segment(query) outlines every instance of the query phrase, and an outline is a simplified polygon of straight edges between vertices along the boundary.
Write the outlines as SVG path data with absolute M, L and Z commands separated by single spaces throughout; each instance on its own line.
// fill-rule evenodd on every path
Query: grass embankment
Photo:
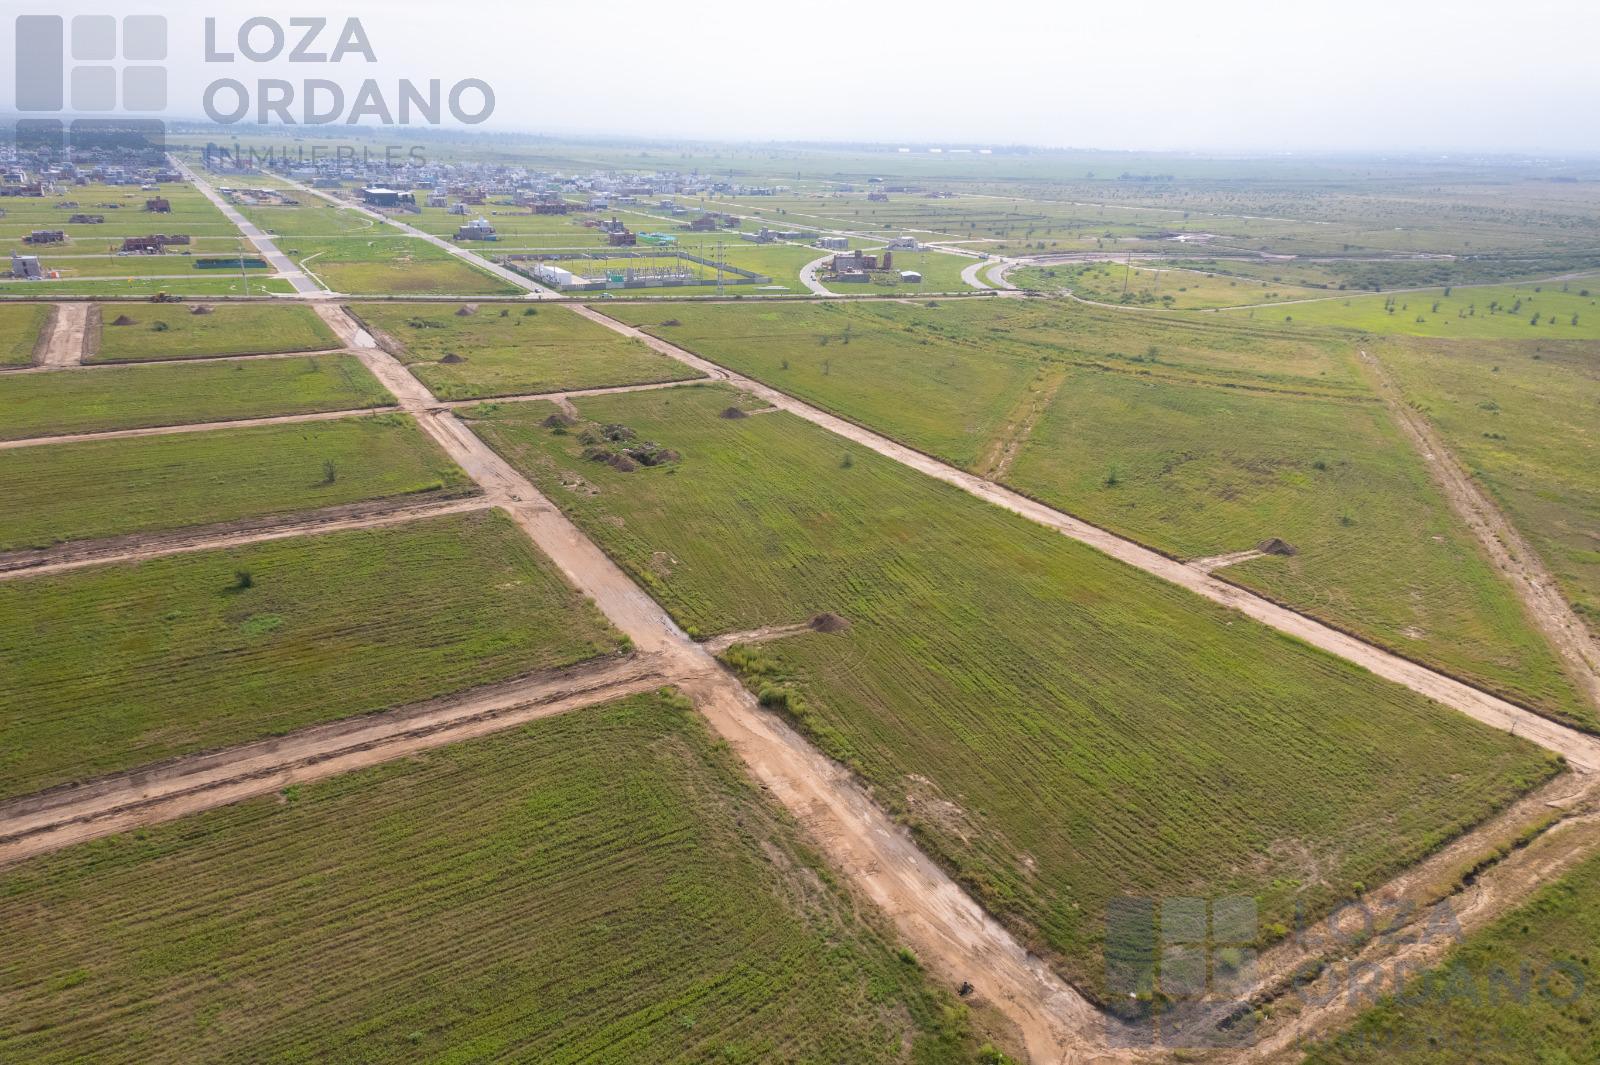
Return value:
M 387 414 L 333 421 L 271 426 L 0 450 L 0 497 L 12 503 L 0 515 L 0 551 L 280 514 L 405 495 L 442 497 L 472 493 L 472 481 L 427 438 L 410 418 Z
M 450 399 L 478 398 L 686 379 L 698 375 L 681 363 L 585 319 L 563 307 L 396 304 L 362 304 L 355 308 L 365 323 L 386 337 L 400 359 L 439 397 Z
M 885 929 L 840 890 L 788 820 L 772 808 L 684 702 L 656 694 L 572 712 L 509 733 L 427 752 L 417 757 L 36 859 L 0 874 L 0 935 L 10 947 L 0 959 L 0 985 L 8 988 L 7 1023 L 0 1027 L 0 1058 L 37 1062 L 185 1062 L 228 1057 L 246 1046 L 252 1059 L 289 1061 L 470 1060 L 672 1063 L 786 1061 L 965 1063 L 975 1058 L 964 1009 L 929 988 L 919 967 L 897 955 Z
M 0 692 L 0 796 L 16 795 L 203 749 L 241 743 L 320 722 L 400 705 L 608 653 L 619 639 L 501 512 L 492 511 L 432 519 L 396 527 L 336 533 L 0 582 L 0 645 L 7 662 L 7 683 Z
M 1548 755 L 1037 526 L 781 413 L 721 417 L 738 398 L 724 388 L 693 387 L 577 401 L 589 423 L 558 431 L 541 425 L 552 409 L 543 403 L 493 409 L 477 428 L 530 476 L 693 632 L 708 635 L 838 613 L 853 623 L 844 634 L 801 634 L 734 657 L 769 704 L 784 707 L 816 743 L 853 768 L 982 901 L 1085 988 L 1098 989 L 1104 903 L 1116 894 L 1256 894 L 1266 928 L 1286 920 L 1295 901 L 1316 909 L 1387 878 L 1555 770 Z M 628 473 L 584 455 L 595 447 L 658 457 Z
M 0 304 L 0 366 L 25 366 L 32 363 L 41 332 L 50 316 L 51 308 L 44 304 Z
M 353 355 L 334 355 L 190 365 L 110 367 L 88 371 L 0 375 L 0 407 L 7 413 L 0 425 L 0 439 L 7 439 L 209 422 L 385 406 L 394 399 Z
M 335 349 L 341 346 L 337 338 L 311 307 L 299 304 L 187 304 L 145 307 L 112 304 L 98 306 L 101 328 L 95 355 L 88 361 L 134 361 Z M 113 324 L 121 319 L 129 319 L 126 325 Z

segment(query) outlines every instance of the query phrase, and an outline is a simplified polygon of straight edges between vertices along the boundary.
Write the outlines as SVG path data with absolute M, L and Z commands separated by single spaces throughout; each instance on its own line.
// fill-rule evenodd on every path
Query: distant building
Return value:
M 186 235 L 176 235 L 155 234 L 147 236 L 138 236 L 125 238 L 122 244 L 121 251 L 125 253 L 142 254 L 161 254 L 165 247 L 171 245 L 190 245 L 190 237 Z
M 565 201 L 542 201 L 534 204 L 534 213 L 538 215 L 566 215 L 572 206 Z
M 32 255 L 26 256 L 13 252 L 11 256 L 11 274 L 12 278 L 38 279 L 43 277 L 43 270 L 38 256 Z
M 77 213 L 70 216 L 68 220 L 68 224 L 102 224 L 106 221 L 104 215 L 98 214 L 91 214 Z
M 815 243 L 817 247 L 826 250 L 847 250 L 849 246 L 849 240 L 845 237 L 824 236 L 817 239 Z
M 414 204 L 415 198 L 412 192 L 392 189 L 384 187 L 369 186 L 362 189 L 360 195 L 365 204 L 375 207 L 398 207 L 405 202 Z
M 57 230 L 35 230 L 23 239 L 24 243 L 36 245 L 64 243 L 67 239 L 65 231 Z
M 923 276 L 920 272 L 909 270 L 902 270 L 899 275 L 903 283 L 920 284 L 923 280 Z
M 868 283 L 871 279 L 867 272 L 858 270 L 845 270 L 837 273 L 831 280 L 838 283 Z
M 163 197 L 154 197 L 146 200 L 144 208 L 145 212 L 158 213 L 171 213 L 171 205 L 169 200 Z
M 868 193 L 867 198 L 868 202 L 887 202 L 889 199 L 887 192 L 875 190 Z
M 624 228 L 620 230 L 612 230 L 607 233 L 609 246 L 633 246 L 637 244 L 637 235 L 633 232 Z
M 448 206 L 448 198 L 444 193 L 435 191 L 429 194 L 426 203 L 429 208 L 444 208 Z
M 484 218 L 480 218 L 459 227 L 456 234 L 456 240 L 462 240 L 494 241 L 498 239 L 495 228 Z

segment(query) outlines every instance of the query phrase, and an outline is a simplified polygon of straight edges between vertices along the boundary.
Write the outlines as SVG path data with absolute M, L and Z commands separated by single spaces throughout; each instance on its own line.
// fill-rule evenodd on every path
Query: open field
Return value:
M 524 291 L 465 262 L 444 250 L 415 237 L 404 236 L 389 226 L 388 231 L 355 237 L 289 237 L 280 242 L 280 248 L 334 291 L 362 295 L 453 294 L 465 296 L 482 295 L 519 295 Z
M 1234 580 L 1556 717 L 1593 729 L 1600 724 L 1474 543 L 1363 379 L 1348 341 L 1233 326 L 1214 319 L 1190 320 L 1012 301 L 996 304 L 671 308 L 679 326 L 664 328 L 661 308 L 608 307 L 609 313 L 949 461 L 988 474 L 1055 506 L 1181 558 L 1209 557 L 1245 550 L 1276 536 L 1299 553 L 1248 562 L 1225 571 Z
M 94 355 L 89 361 L 132 361 L 333 349 L 339 346 L 337 339 L 310 306 L 287 304 L 187 304 L 144 308 L 114 304 L 97 306 L 101 327 Z M 126 317 L 128 324 L 119 326 L 113 323 Z
M 68 296 L 115 297 L 154 297 L 162 292 L 197 297 L 217 297 L 235 295 L 289 294 L 294 290 L 288 281 L 270 277 L 250 277 L 247 281 L 235 273 L 221 276 L 195 271 L 194 276 L 184 275 L 176 278 L 160 277 L 80 279 L 18 281 L 0 281 L 0 295 L 44 299 Z
M 492 409 L 475 427 L 531 477 L 691 631 L 706 636 L 838 613 L 851 623 L 844 633 L 808 633 L 730 655 L 769 705 L 785 710 L 819 746 L 870 781 L 878 800 L 908 822 L 920 841 L 1026 941 L 1093 993 L 1099 988 L 1104 904 L 1113 894 L 1258 894 L 1268 932 L 1298 901 L 1316 910 L 1409 864 L 1555 769 L 1552 758 L 1030 523 L 780 413 L 720 416 L 741 400 L 724 387 L 694 387 L 576 401 L 589 424 L 558 433 L 540 424 L 553 408 L 539 403 Z M 583 455 L 594 446 L 653 454 L 659 462 L 626 472 Z M 623 444 L 590 443 L 603 425 L 626 426 Z
M 420 521 L 387 529 L 340 532 L 0 583 L 0 646 L 7 650 L 9 683 L 0 695 L 0 718 L 9 741 L 0 756 L 0 795 L 17 795 L 186 753 L 254 740 L 311 724 L 416 701 L 611 652 L 619 640 L 502 513 L 492 511 Z
M 1379 334 L 1458 339 L 1577 340 L 1600 340 L 1600 276 L 1577 280 L 1433 289 L 1381 295 L 1352 296 L 1226 313 L 1252 317 L 1258 320 L 1329 326 Z
M 70 253 L 103 253 L 126 237 L 159 233 L 183 233 L 197 240 L 238 239 L 239 234 L 221 213 L 195 188 L 184 182 L 166 183 L 154 192 L 133 186 L 98 184 L 62 187 L 57 193 L 41 197 L 4 197 L 4 215 L 0 217 L 0 256 L 8 257 L 13 250 L 29 255 L 37 251 L 47 264 L 52 250 Z M 24 244 L 22 238 L 37 229 L 62 230 L 67 236 L 66 243 L 39 248 Z M 148 200 L 159 197 L 168 200 L 171 211 L 164 213 L 145 210 Z M 75 223 L 68 221 L 73 215 L 100 216 L 105 220 L 99 223 Z M 192 269 L 186 261 L 182 269 Z
M 975 1054 L 964 1009 L 930 990 L 919 967 L 898 957 L 884 929 L 843 891 L 682 700 L 664 693 L 571 712 L 507 734 L 430 752 L 412 760 L 289 790 L 279 801 L 256 801 L 39 859 L 0 873 L 7 951 L 0 980 L 14 990 L 0 1055 L 33 1061 L 193 1061 L 248 1045 L 253 1057 L 277 1060 L 480 1059 L 662 1063 L 788 1061 L 967 1063 Z M 315 955 L 324 979 L 307 982 L 303 964 Z
M 573 389 L 679 380 L 695 376 L 694 371 L 632 339 L 622 337 L 561 307 L 386 303 L 354 305 L 361 318 L 437 397 L 448 399 L 482 398 Z
M 1437 426 L 1452 449 L 1532 543 L 1591 630 L 1600 631 L 1600 437 L 1595 429 L 1600 408 L 1600 370 L 1591 343 L 1532 341 L 1450 341 L 1384 339 L 1371 348 L 1398 379 L 1407 398 Z
M 1530 902 L 1461 942 L 1433 970 L 1409 974 L 1404 988 L 1386 995 L 1347 1032 L 1316 1047 L 1306 1058 L 1306 1065 L 1448 1065 L 1469 1060 L 1475 1065 L 1523 1065 L 1527 1063 L 1574 1063 L 1594 1060 L 1596 1011 L 1594 944 L 1600 940 L 1600 857 L 1591 858 L 1542 889 Z
M 26 304 L 8 305 L 0 304 L 0 366 L 14 366 L 27 365 L 32 362 L 41 331 L 49 320 L 51 308 L 44 304 Z
M 0 426 L 0 439 L 7 439 L 383 406 L 393 400 L 353 355 L 332 355 L 297 358 L 165 366 L 111 367 L 89 371 L 0 375 L 0 403 L 9 415 Z
M 1083 299 L 1101 302 L 1179 309 L 1210 308 L 1316 296 L 1320 293 L 1296 285 L 1213 275 L 1199 271 L 1103 262 L 1027 268 L 1009 273 L 1008 278 L 1018 287 L 1049 292 L 1066 289 Z
M 472 484 L 409 419 L 395 414 L 332 421 L 244 428 L 211 432 L 0 450 L 0 495 L 11 503 L 0 517 L 0 551 L 42 547 L 57 543 L 215 523 L 404 495 L 458 495 L 472 490 Z

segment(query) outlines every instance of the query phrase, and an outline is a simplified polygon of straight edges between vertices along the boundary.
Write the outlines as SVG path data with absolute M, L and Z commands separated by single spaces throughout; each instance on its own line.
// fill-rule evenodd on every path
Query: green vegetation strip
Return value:
M 7 439 L 197 423 L 385 406 L 394 400 L 355 356 L 335 355 L 288 359 L 139 367 L 109 367 L 96 370 L 0 375 L 0 439 Z
M 611 652 L 620 639 L 534 549 L 507 516 L 493 511 L 421 521 L 390 528 L 333 533 L 0 583 L 0 652 L 7 664 L 7 683 L 0 692 L 0 797 L 21 794 L 191 752 L 242 743 L 316 723 L 422 700 Z
M 0 515 L 0 551 L 45 547 L 57 543 L 215 523 L 413 494 L 457 495 L 472 492 L 472 483 L 406 416 L 386 414 L 323 422 L 250 427 L 199 434 L 183 434 L 0 450 L 0 497 L 12 503 Z
M 621 336 L 562 307 L 395 303 L 359 305 L 355 308 L 365 322 L 387 339 L 405 363 L 440 398 L 465 399 L 681 380 L 698 376 L 693 370 L 631 338 Z
M 8 305 L 0 304 L 0 366 L 25 366 L 32 363 L 40 334 L 50 315 L 51 309 L 47 304 L 22 304 Z
M 0 1057 L 33 1062 L 185 1062 L 226 1057 L 244 1046 L 255 1061 L 513 1060 L 559 1065 L 598 1061 L 658 1065 L 719 1062 L 967 1063 L 976 1059 L 965 1008 L 930 988 L 912 956 L 896 950 L 872 914 L 849 898 L 681 698 L 661 693 L 588 709 L 394 763 L 37 859 L 0 875 L 0 934 L 11 947 L 0 959 L 0 984 L 9 990 Z
M 1296 901 L 1317 910 L 1410 864 L 1557 769 L 1552 757 L 1060 536 L 781 413 L 726 416 L 744 402 L 723 387 L 692 387 L 577 401 L 586 423 L 548 428 L 546 403 L 493 409 L 477 426 L 693 632 L 704 636 L 838 613 L 852 624 L 845 633 L 800 635 L 729 655 L 768 704 L 785 710 L 823 749 L 865 776 L 881 801 L 909 823 L 924 845 L 1027 941 L 1090 991 L 1100 988 L 1104 906 L 1116 894 L 1256 894 L 1266 929 L 1287 921 Z
M 333 349 L 342 345 L 313 309 L 302 304 L 186 304 L 144 307 L 110 304 L 97 306 L 102 325 L 94 361 L 168 359 Z

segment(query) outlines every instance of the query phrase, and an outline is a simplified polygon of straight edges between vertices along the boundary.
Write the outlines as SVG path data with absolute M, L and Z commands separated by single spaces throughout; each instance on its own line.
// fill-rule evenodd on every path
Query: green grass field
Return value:
M 101 325 L 94 356 L 88 361 L 133 361 L 334 349 L 341 344 L 313 309 L 302 304 L 232 304 L 135 307 L 113 304 L 97 306 Z M 112 324 L 120 318 L 132 319 L 126 326 Z M 195 313 L 204 306 L 207 313 Z
M 1329 326 L 1379 334 L 1462 339 L 1600 340 L 1600 277 L 1579 280 L 1431 289 L 1380 295 L 1353 296 L 1226 313 L 1254 317 L 1257 321 Z
M 1069 289 L 1082 300 L 1176 309 L 1212 308 L 1316 296 L 1317 291 L 1296 285 L 1214 275 L 1206 272 L 1105 262 L 1028 268 L 1011 272 L 1007 277 L 1020 288 L 1048 292 Z
M 328 356 L 188 365 L 111 367 L 94 370 L 0 376 L 0 404 L 8 415 L 0 425 L 0 440 L 383 406 L 394 400 L 353 355 Z
M 514 1060 L 548 1063 L 853 1062 L 963 1065 L 977 1059 L 965 1009 L 930 989 L 919 967 L 902 959 L 878 919 L 848 896 L 683 700 L 664 693 L 576 711 L 501 735 L 435 750 L 406 761 L 290 789 L 280 801 L 255 801 L 47 856 L 0 873 L 5 951 L 0 980 L 10 990 L 0 1057 L 33 1062 L 185 1062 L 226 1057 L 244 1046 L 257 1061 Z
M 839 613 L 853 624 L 845 634 L 795 636 L 734 657 L 769 704 L 783 707 L 822 748 L 863 775 L 883 804 L 907 820 L 923 844 L 1025 939 L 1086 988 L 1099 987 L 1103 905 L 1116 894 L 1258 894 L 1267 926 L 1285 919 L 1295 900 L 1316 909 L 1400 870 L 1555 769 L 1549 756 L 1057 535 L 781 413 L 720 417 L 738 398 L 721 387 L 692 387 L 576 401 L 594 423 L 623 425 L 680 457 L 626 473 L 586 457 L 585 429 L 545 429 L 547 403 L 497 407 L 475 425 L 498 450 L 525 471 L 692 632 L 707 635 Z
M 418 238 L 406 236 L 389 227 L 370 236 L 336 237 L 288 237 L 278 246 L 333 291 L 359 295 L 388 295 L 451 294 L 464 296 L 487 295 L 518 295 L 524 290 L 475 267 L 448 252 Z
M 451 399 L 478 398 L 685 379 L 697 375 L 678 361 L 659 354 L 638 341 L 618 335 L 562 307 L 387 303 L 355 305 L 360 316 L 439 398 Z
M 1345 1033 L 1318 1046 L 1305 1059 L 1307 1065 L 1450 1065 L 1469 1061 L 1476 1065 L 1575 1065 L 1596 1060 L 1595 1026 L 1600 1020 L 1594 989 L 1597 976 L 1594 946 L 1600 939 L 1600 858 L 1592 858 L 1542 889 L 1532 900 L 1456 946 L 1436 969 L 1410 976 L 1401 994 L 1388 994 Z
M 173 278 L 138 277 L 134 278 L 67 279 L 36 281 L 0 281 L 0 296 L 10 296 L 48 299 L 66 296 L 115 297 L 152 297 L 162 292 L 195 297 L 217 297 L 235 295 L 291 294 L 295 290 L 289 281 L 271 277 L 240 278 L 236 273 L 229 276 L 213 276 L 211 272 L 194 271 L 195 277 Z
M 473 491 L 472 482 L 406 416 L 376 415 L 335 421 L 252 427 L 199 434 L 181 434 L 0 450 L 0 495 L 11 503 L 0 517 L 0 551 L 278 514 L 403 495 L 462 495 Z
M 1600 631 L 1600 436 L 1595 431 L 1600 404 L 1600 368 L 1591 343 L 1385 340 L 1372 348 L 1398 379 L 1407 398 L 1427 414 L 1464 465 L 1480 480 L 1532 544 L 1592 630 Z
M 8 683 L 0 694 L 0 725 L 8 739 L 0 758 L 0 796 L 13 796 L 186 753 L 277 735 L 306 725 L 408 703 L 613 651 L 619 638 L 535 550 L 507 516 L 492 511 L 432 519 L 384 529 L 350 531 L 0 582 L 0 647 L 6 652 Z
M 50 316 L 51 308 L 44 304 L 0 304 L 0 366 L 24 366 L 32 363 L 35 349 L 41 333 Z

